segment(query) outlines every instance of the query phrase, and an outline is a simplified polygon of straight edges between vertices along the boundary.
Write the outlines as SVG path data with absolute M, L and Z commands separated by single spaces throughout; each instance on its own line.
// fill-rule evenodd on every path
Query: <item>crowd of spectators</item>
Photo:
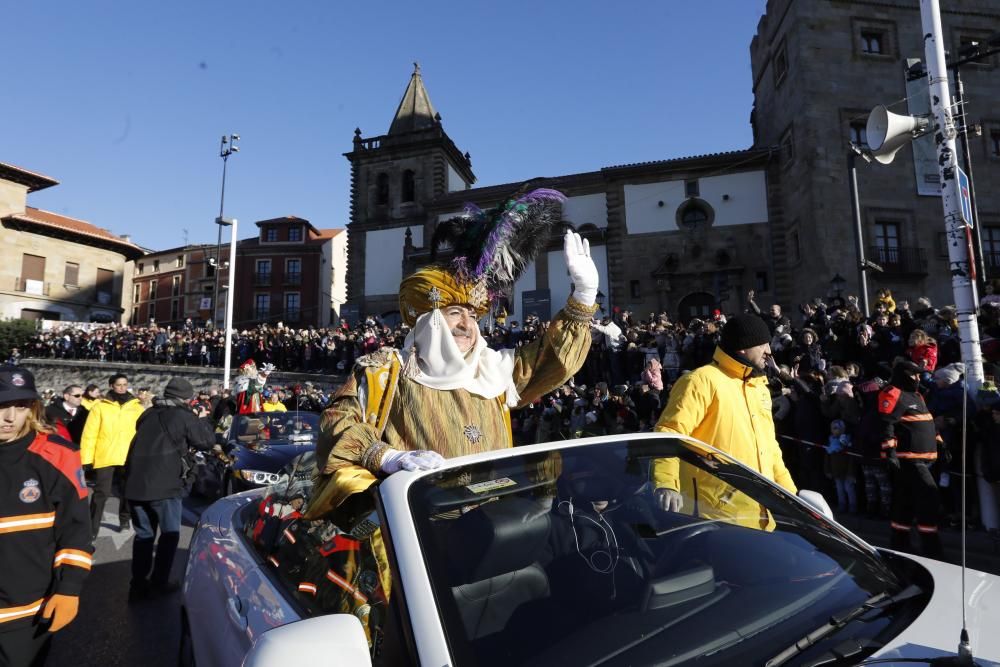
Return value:
M 813 300 L 799 306 L 797 316 L 789 317 L 777 304 L 761 310 L 752 291 L 748 295 L 749 310 L 763 317 L 772 333 L 773 364 L 768 373 L 774 419 L 785 461 L 800 488 L 820 489 L 840 511 L 887 518 L 891 502 L 891 478 L 882 459 L 876 399 L 898 359 L 911 359 L 923 369 L 921 387 L 943 441 L 936 472 L 945 512 L 943 523 L 957 524 L 961 502 L 962 437 L 966 439 L 970 518 L 973 524 L 997 533 L 1000 527 L 997 504 L 1000 484 L 1000 392 L 992 380 L 1000 373 L 1000 299 L 984 298 L 979 318 L 986 382 L 974 400 L 963 401 L 963 369 L 955 307 L 934 308 L 927 298 L 917 299 L 913 307 L 882 290 L 869 318 L 861 313 L 856 299 Z M 527 444 L 557 439 L 652 430 L 679 375 L 711 361 L 725 317 L 720 311 L 685 323 L 672 321 L 665 313 L 652 313 L 641 319 L 628 311 L 616 311 L 592 325 L 594 341 L 585 366 L 572 381 L 513 416 L 516 443 Z M 517 327 L 500 335 L 516 335 Z
M 792 318 L 777 305 L 761 310 L 752 291 L 747 296 L 748 309 L 762 316 L 772 333 L 773 364 L 769 371 L 773 414 L 786 461 L 799 487 L 823 489 L 841 511 L 887 516 L 892 488 L 880 457 L 875 399 L 897 359 L 908 358 L 924 368 L 922 387 L 944 443 L 937 468 L 948 518 L 955 522 L 960 501 L 957 480 L 961 469 L 962 435 L 966 434 L 969 474 L 974 476 L 974 520 L 993 532 L 1000 529 L 996 500 L 1000 478 L 1000 394 L 991 380 L 1000 373 L 1000 297 L 990 294 L 983 299 L 979 322 L 987 381 L 976 400 L 963 405 L 961 350 L 954 306 L 936 308 L 924 297 L 912 305 L 882 290 L 869 317 L 863 315 L 855 298 L 807 301 Z M 593 344 L 583 368 L 566 385 L 512 415 L 515 443 L 524 444 L 557 439 L 652 430 L 679 375 L 711 361 L 725 317 L 720 311 L 682 323 L 661 312 L 641 317 L 626 310 L 615 310 L 592 323 Z M 90 329 L 58 328 L 37 334 L 22 356 L 207 366 L 222 365 L 223 333 L 189 324 L 180 329 L 111 325 Z M 233 367 L 249 359 L 285 370 L 339 375 L 348 372 L 356 358 L 385 346 L 401 348 L 409 329 L 371 317 L 356 326 L 294 329 L 277 323 L 239 331 L 233 338 Z M 502 318 L 483 328 L 491 347 L 516 347 L 529 343 L 545 331 L 548 323 L 529 316 L 522 322 Z M 271 387 L 277 402 L 299 401 L 306 392 L 310 409 L 322 410 L 330 396 L 312 387 Z
M 14 358 L 48 358 L 188 366 L 221 367 L 224 363 L 225 336 L 223 331 L 200 327 L 189 320 L 182 328 L 112 324 L 93 327 L 68 326 L 51 328 L 37 333 L 24 348 L 15 350 Z M 281 323 L 267 324 L 236 331 L 232 338 L 231 364 L 235 367 L 251 358 L 258 364 L 271 363 L 283 371 L 332 374 L 341 374 L 349 370 L 355 358 L 386 346 L 401 347 L 406 332 L 403 326 L 391 327 L 374 318 L 368 318 L 365 322 L 353 327 L 344 322 L 340 326 L 319 328 L 292 328 Z

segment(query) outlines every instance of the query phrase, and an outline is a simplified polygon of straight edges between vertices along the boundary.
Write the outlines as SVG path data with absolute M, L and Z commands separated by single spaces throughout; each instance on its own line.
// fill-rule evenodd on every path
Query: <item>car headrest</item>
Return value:
M 522 498 L 511 497 L 486 503 L 457 519 L 447 534 L 448 551 L 451 556 L 450 571 L 453 585 L 472 583 L 522 569 L 537 561 L 546 544 L 550 529 L 550 518 L 547 513 L 539 515 L 539 502 Z

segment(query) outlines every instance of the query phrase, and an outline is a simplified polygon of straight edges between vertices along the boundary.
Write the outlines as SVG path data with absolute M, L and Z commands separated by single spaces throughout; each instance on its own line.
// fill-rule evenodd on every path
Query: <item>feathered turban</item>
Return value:
M 567 198 L 556 190 L 540 188 L 529 191 L 523 188 L 494 209 L 483 211 L 473 204 L 466 204 L 463 215 L 438 223 L 431 244 L 431 263 L 403 279 L 400 288 L 400 311 L 403 321 L 412 327 L 419 315 L 450 304 L 469 304 L 481 315 L 487 313 L 491 307 L 508 296 L 516 280 L 546 245 L 554 228 L 561 223 L 560 206 Z M 452 259 L 446 263 L 434 263 L 440 246 L 449 246 L 452 252 Z

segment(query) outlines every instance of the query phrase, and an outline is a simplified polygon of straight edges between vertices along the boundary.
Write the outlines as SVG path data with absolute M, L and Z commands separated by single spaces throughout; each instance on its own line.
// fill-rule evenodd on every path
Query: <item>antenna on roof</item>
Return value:
M 189 230 L 186 228 L 182 228 L 183 244 L 184 246 L 188 245 L 189 237 Z

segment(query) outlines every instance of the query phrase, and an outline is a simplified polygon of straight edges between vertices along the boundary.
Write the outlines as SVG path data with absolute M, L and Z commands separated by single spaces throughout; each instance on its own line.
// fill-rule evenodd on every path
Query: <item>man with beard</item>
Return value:
M 352 373 L 323 415 L 317 450 L 318 480 L 309 516 L 320 516 L 379 477 L 401 470 L 432 469 L 442 464 L 442 459 L 513 446 L 510 409 L 526 406 L 567 381 L 582 366 L 591 343 L 590 324 L 597 307 L 598 274 L 587 241 L 568 231 L 564 240 L 565 260 L 575 291 L 541 336 L 517 349 L 491 350 L 479 330 L 478 318 L 499 307 L 494 297 L 508 293 L 516 279 L 544 247 L 559 218 L 557 205 L 566 198 L 553 190 L 534 190 L 485 212 L 476 209 L 466 216 L 440 223 L 431 246 L 446 242 L 454 250 L 451 263 L 427 265 L 403 279 L 400 288 L 400 310 L 404 323 L 411 328 L 402 351 L 387 347 L 359 359 Z
M 107 498 L 112 494 L 112 487 L 126 460 L 130 444 L 135 433 L 136 422 L 144 409 L 139 400 L 128 391 L 129 383 L 127 376 L 119 373 L 109 379 L 110 391 L 92 404 L 81 438 L 81 457 L 83 466 L 93 466 L 95 483 L 91 506 L 92 537 L 96 539 L 99 531 Z M 119 506 L 119 529 L 123 531 L 130 528 L 130 517 L 125 500 L 121 498 Z
M 741 314 L 727 321 L 711 362 L 679 378 L 671 391 L 668 403 L 654 430 L 687 435 L 714 446 L 795 494 L 797 489 L 784 463 L 776 439 L 771 407 L 771 399 L 765 372 L 770 363 L 770 329 L 762 319 L 752 314 Z M 688 499 L 701 507 L 701 515 L 732 519 L 746 526 L 766 527 L 769 520 L 759 506 L 744 497 L 720 498 L 717 478 L 692 469 L 681 472 L 677 458 L 655 460 L 652 469 L 654 492 L 662 510 L 680 511 Z

